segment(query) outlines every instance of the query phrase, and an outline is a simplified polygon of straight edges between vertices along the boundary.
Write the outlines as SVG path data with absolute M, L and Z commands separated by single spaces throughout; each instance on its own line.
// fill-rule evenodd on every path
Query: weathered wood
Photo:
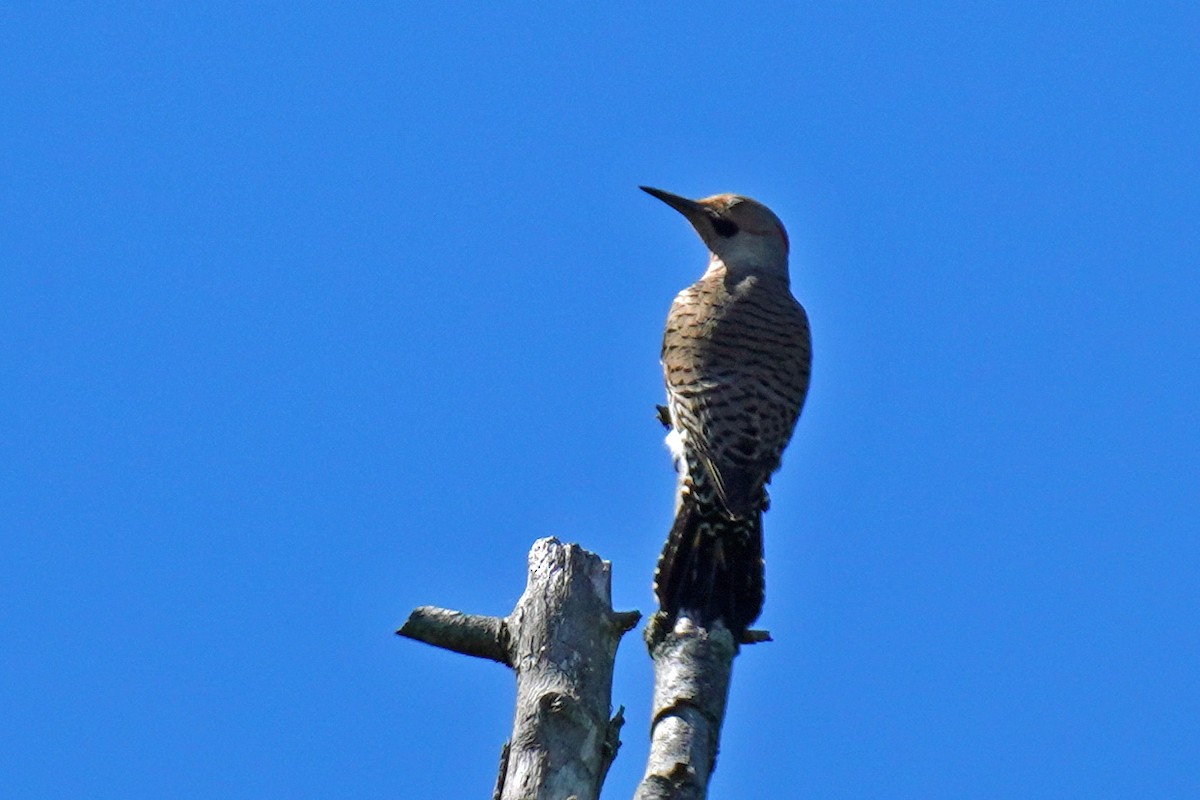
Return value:
M 670 630 L 664 630 L 660 620 L 653 620 L 647 629 L 647 641 L 654 664 L 655 673 L 650 750 L 645 774 L 634 795 L 635 800 L 701 800 L 706 797 L 709 780 L 715 767 L 720 731 L 725 711 L 733 661 L 738 649 L 730 632 L 720 624 L 708 629 L 696 626 L 689 618 L 681 616 Z
M 397 634 L 460 652 L 509 664 L 516 674 L 517 692 L 512 736 L 506 746 L 494 795 L 504 800 L 595 800 L 619 743 L 616 737 L 623 719 L 620 711 L 610 720 L 613 661 L 621 637 L 641 619 L 637 612 L 614 612 L 611 605 L 610 564 L 580 547 L 546 537 L 535 542 L 530 552 L 527 586 L 512 613 L 505 619 L 468 615 L 430 607 L 417 608 Z
M 413 610 L 408 619 L 396 634 L 466 655 L 489 659 L 510 666 L 507 621 L 503 618 L 481 615 L 473 615 L 432 606 L 421 606 Z

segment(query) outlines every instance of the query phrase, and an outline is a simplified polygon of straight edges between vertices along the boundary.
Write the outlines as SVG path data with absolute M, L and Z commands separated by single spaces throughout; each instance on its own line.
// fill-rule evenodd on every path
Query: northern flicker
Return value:
M 782 223 L 766 206 L 746 197 L 726 193 L 695 201 L 652 188 L 640 188 L 685 215 L 711 253 L 703 277 L 677 295 L 668 314 L 661 353 L 668 400 L 664 422 L 671 428 L 667 438 L 678 475 L 674 521 L 655 573 L 655 591 L 669 626 L 682 614 L 707 627 L 719 619 L 739 639 L 762 611 L 764 580 L 761 516 L 768 504 L 766 485 L 778 467 L 805 400 L 810 378 L 811 344 L 806 312 L 791 294 L 788 267 L 788 239 Z

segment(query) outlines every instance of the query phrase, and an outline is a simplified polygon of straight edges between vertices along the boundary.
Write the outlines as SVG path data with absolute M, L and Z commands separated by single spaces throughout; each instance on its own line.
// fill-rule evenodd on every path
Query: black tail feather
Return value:
M 731 518 L 718 504 L 704 504 L 685 494 L 659 560 L 655 576 L 655 589 L 661 609 L 673 620 L 683 612 L 705 627 L 720 619 L 738 639 L 760 615 L 764 597 L 764 575 L 761 512 L 756 512 L 745 518 Z

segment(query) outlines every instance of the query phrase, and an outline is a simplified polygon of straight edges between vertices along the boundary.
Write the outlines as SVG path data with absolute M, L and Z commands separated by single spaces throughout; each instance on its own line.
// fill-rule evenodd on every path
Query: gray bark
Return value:
M 516 672 L 517 694 L 512 736 L 504 748 L 494 797 L 504 800 L 596 800 L 619 743 L 617 736 L 623 719 L 620 711 L 610 720 L 613 661 L 621 636 L 635 625 L 641 616 L 636 612 L 615 613 L 611 607 L 610 564 L 577 546 L 548 538 L 538 540 L 530 551 L 527 588 L 508 618 L 479 616 L 429 607 L 418 607 L 397 633 L 436 646 L 505 663 Z
M 731 633 L 720 623 L 709 629 L 696 626 L 688 617 L 680 616 L 671 629 L 666 629 L 660 613 L 647 625 L 646 638 L 655 669 L 655 685 L 652 709 L 651 745 L 645 774 L 634 795 L 634 800 L 701 800 L 706 797 L 710 777 L 714 770 L 731 677 L 732 662 L 739 649 Z M 748 631 L 742 644 L 769 640 L 769 635 L 761 631 Z

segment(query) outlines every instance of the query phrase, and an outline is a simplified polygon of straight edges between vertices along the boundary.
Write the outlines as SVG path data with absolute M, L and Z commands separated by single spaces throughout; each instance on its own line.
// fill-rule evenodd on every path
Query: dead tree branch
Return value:
M 709 780 L 715 766 L 721 726 L 724 718 L 733 660 L 739 650 L 730 632 L 719 624 L 710 629 L 698 627 L 688 617 L 680 617 L 671 629 L 666 630 L 658 614 L 647 627 L 646 637 L 655 669 L 655 685 L 652 710 L 651 742 L 646 771 L 633 800 L 702 800 L 706 797 Z M 749 631 L 743 644 L 769 639 L 764 631 Z
M 617 736 L 623 718 L 620 711 L 610 720 L 613 661 L 620 638 L 641 619 L 637 612 L 614 612 L 611 605 L 610 564 L 578 546 L 549 538 L 537 540 L 530 552 L 527 588 L 508 618 L 479 616 L 430 607 L 417 607 L 397 634 L 462 653 L 498 661 L 511 667 L 516 674 L 517 693 L 512 736 L 506 744 L 494 796 L 504 800 L 596 800 L 619 743 Z

